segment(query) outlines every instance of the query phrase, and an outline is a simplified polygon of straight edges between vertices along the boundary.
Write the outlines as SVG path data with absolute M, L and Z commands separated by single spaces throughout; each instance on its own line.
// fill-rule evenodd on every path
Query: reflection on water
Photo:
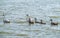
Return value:
M 30 25 L 27 23 L 22 23 L 24 24 L 18 23 L 12 23 L 8 24 L 1 24 L 0 27 L 0 35 L 3 35 L 1 37 L 5 38 L 6 37 L 11 38 L 9 37 L 14 38 L 44 38 L 49 36 L 49 38 L 53 37 L 52 38 L 58 37 L 59 38 L 60 34 L 60 30 L 59 26 L 60 28 L 59 24 L 58 26 L 52 26 L 47 24 L 47 25 L 36 24 L 32 24 Z
M 60 12 L 59 14 L 60 10 L 59 12 L 60 8 L 60 3 L 59 5 L 60 1 L 58 0 L 51 1 L 53 0 L 50 1 L 46 0 L 47 1 L 41 0 L 0 0 L 0 37 L 3 38 L 60 38 Z M 32 15 L 30 16 L 35 18 L 35 16 L 38 20 L 39 22 L 39 19 L 44 19 L 42 20 L 46 21 L 47 24 L 46 25 L 40 24 L 35 23 L 37 24 L 30 24 L 26 22 L 26 14 Z M 54 22 L 55 21 L 58 21 L 59 23 L 59 25 L 57 26 L 51 26 L 50 21 L 49 19 L 52 18 Z M 11 22 L 12 23 L 8 23 L 4 24 L 3 21 L 4 16 L 2 16 L 4 12 L 5 16 L 5 19 L 9 19 Z

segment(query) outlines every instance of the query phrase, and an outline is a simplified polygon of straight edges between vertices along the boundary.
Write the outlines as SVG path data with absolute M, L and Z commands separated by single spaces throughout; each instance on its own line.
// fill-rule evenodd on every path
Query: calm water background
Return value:
M 60 0 L 0 0 L 0 38 L 60 38 Z M 24 21 L 26 21 L 26 14 L 28 14 L 34 18 L 36 17 L 37 18 L 39 19 L 37 20 L 41 19 L 45 20 L 47 24 L 46 25 L 36 24 L 29 25 L 27 22 L 21 22 L 21 20 Z M 51 18 L 55 20 L 53 21 L 58 21 L 59 23 L 59 25 L 57 26 L 51 26 L 50 23 L 49 18 L 50 20 L 50 16 L 54 16 L 54 18 Z M 8 19 L 12 22 L 9 24 L 4 24 L 3 22 L 3 18 L 4 16 L 2 16 L 4 12 L 5 15 L 5 19 Z M 55 18 L 55 16 L 56 16 L 56 17 Z

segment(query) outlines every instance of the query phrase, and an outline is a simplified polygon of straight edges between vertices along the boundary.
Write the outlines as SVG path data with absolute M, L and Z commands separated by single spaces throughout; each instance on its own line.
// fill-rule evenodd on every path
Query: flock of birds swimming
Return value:
M 35 21 L 32 21 L 31 18 L 30 19 L 29 17 L 27 22 L 30 24 L 38 23 L 41 24 L 45 24 L 47 23 L 43 22 L 42 18 L 40 21 L 41 22 L 37 21 L 37 18 L 34 18 Z M 52 18 L 51 20 L 50 18 L 51 23 L 49 24 L 54 25 L 58 25 L 58 22 L 53 22 Z M 10 23 L 10 20 L 3 20 L 4 23 Z M 25 16 L 30 16 L 28 14 Z M 4 15 L 3 14 L 3 16 L 4 16 Z
M 40 21 L 41 22 L 37 21 L 37 18 L 35 18 L 35 22 L 30 20 L 32 19 L 30 17 L 28 21 L 30 24 L 38 23 L 41 24 L 45 24 L 47 23 L 43 22 L 42 18 Z M 51 24 L 52 25 L 58 25 L 58 22 L 53 22 L 52 18 L 51 20 L 50 18 Z M 27 16 L 28 16 L 28 15 L 27 14 Z

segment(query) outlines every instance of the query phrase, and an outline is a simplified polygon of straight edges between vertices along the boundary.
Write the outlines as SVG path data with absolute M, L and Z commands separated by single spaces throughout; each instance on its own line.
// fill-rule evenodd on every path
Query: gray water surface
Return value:
M 0 38 L 60 38 L 60 0 L 0 0 Z M 39 20 L 39 19 L 43 19 L 48 24 L 44 25 L 43 24 L 31 24 L 30 26 L 29 23 L 26 22 L 26 14 L 29 14 L 31 17 L 35 18 L 36 17 Z M 52 26 L 50 25 L 50 21 L 49 21 L 51 17 L 54 21 L 58 21 L 59 22 L 59 25 L 58 26 Z M 5 24 L 3 23 L 3 18 L 4 18 L 4 16 L 2 16 L 3 15 L 3 13 L 5 14 L 5 19 L 9 19 L 11 21 L 11 23 Z M 21 20 L 23 20 L 21 21 Z M 53 16 L 53 17 L 52 16 Z M 23 22 L 22 22 L 23 21 Z

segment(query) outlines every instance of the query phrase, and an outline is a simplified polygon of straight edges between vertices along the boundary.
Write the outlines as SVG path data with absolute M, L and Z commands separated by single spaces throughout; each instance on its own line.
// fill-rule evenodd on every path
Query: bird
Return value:
M 29 24 L 34 24 L 34 19 L 33 21 L 31 16 L 28 15 L 30 14 L 26 14 L 27 19 L 26 17 L 26 19 Z
M 4 18 L 3 16 L 3 22 L 6 23 L 10 23 L 10 20 L 6 19 L 5 18 L 5 14 L 3 13 Z
M 6 19 L 2 21 L 5 23 L 10 23 L 10 20 Z
M 43 24 L 47 24 L 44 22 L 43 21 L 41 18 L 40 22 L 36 20 L 38 19 L 36 17 L 35 19 L 35 23 Z
M 51 20 L 50 18 L 51 24 L 52 25 L 58 25 L 58 22 L 53 22 L 52 18 Z
M 39 20 L 38 22 L 36 17 L 35 19 L 35 23 L 40 23 Z
M 45 24 L 47 23 L 43 22 L 42 18 L 40 21 L 40 24 Z
M 28 22 L 30 23 L 28 24 L 34 24 L 34 20 L 33 22 L 31 19 L 30 17 Z

